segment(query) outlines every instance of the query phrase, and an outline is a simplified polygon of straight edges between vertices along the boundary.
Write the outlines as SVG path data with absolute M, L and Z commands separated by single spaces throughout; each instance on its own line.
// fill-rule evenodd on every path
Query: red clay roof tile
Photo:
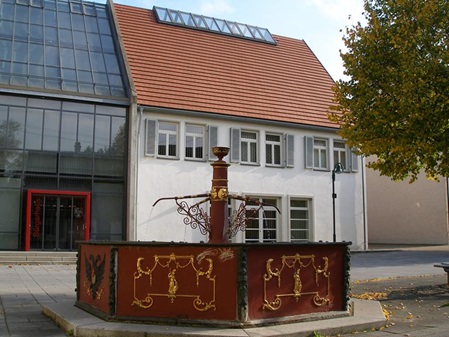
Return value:
M 273 45 L 181 27 L 158 23 L 151 10 L 115 4 L 115 10 L 133 79 L 136 88 L 138 104 L 150 106 L 202 112 L 310 125 L 337 128 L 336 124 L 330 122 L 327 117 L 333 96 L 332 87 L 334 83 L 330 76 L 304 41 L 275 35 L 277 45 Z

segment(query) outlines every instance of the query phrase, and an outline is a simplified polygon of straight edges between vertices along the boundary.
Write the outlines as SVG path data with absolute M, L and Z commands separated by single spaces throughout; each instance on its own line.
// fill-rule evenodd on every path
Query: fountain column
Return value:
M 219 159 L 212 163 L 213 173 L 211 195 L 210 226 L 209 243 L 225 243 L 229 242 L 228 229 L 229 224 L 228 219 L 228 167 L 231 166 L 222 159 L 229 154 L 229 148 L 225 147 L 216 147 L 212 148 L 213 154 Z

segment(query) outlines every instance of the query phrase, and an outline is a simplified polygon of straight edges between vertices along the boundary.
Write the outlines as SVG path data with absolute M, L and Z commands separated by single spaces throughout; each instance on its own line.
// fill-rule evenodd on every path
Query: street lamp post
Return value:
M 337 194 L 335 192 L 335 173 L 339 174 L 343 172 L 344 170 L 343 165 L 340 163 L 336 163 L 333 170 L 332 171 L 332 190 L 333 210 L 333 242 L 336 242 L 336 224 L 335 205 L 335 199 L 337 198 Z

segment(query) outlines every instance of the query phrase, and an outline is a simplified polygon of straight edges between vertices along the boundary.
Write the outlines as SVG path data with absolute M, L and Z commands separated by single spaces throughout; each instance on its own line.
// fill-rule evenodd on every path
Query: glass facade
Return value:
M 88 191 L 92 193 L 91 232 L 91 239 L 122 239 L 124 216 L 124 196 L 126 152 L 126 108 L 109 107 L 96 104 L 77 103 L 51 100 L 0 95 L 0 205 L 6 205 L 3 214 L 8 214 L 6 225 L 3 221 L 0 227 L 0 249 L 16 249 L 22 245 L 24 222 L 24 212 L 19 211 L 27 207 L 20 196 L 29 189 L 76 191 Z
M 114 39 L 106 6 L 102 4 L 82 2 L 72 2 L 61 0 L 1 0 L 0 5 L 0 85 L 12 85 L 33 88 L 40 88 L 106 96 L 118 96 L 125 97 L 125 89 L 115 48 Z
M 125 196 L 127 152 L 127 112 L 129 101 L 127 97 L 127 80 L 122 71 L 123 65 L 115 46 L 116 37 L 112 27 L 107 5 L 80 1 L 56 0 L 0 0 L 0 215 L 0 249 L 76 250 L 77 241 L 87 237 L 94 240 L 122 240 L 126 232 Z

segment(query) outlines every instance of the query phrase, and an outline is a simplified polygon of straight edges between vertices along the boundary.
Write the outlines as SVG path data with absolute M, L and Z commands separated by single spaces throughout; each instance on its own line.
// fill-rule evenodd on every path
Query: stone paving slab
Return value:
M 204 336 L 225 337 L 239 337 L 243 336 L 258 337 L 308 337 L 315 331 L 326 334 L 341 334 L 363 329 L 377 329 L 385 325 L 386 320 L 381 307 L 377 301 L 367 301 L 355 299 L 353 305 L 354 315 L 345 317 L 296 323 L 273 325 L 263 327 L 218 329 L 182 326 L 170 326 L 146 324 L 139 324 L 116 322 L 106 322 L 80 309 L 69 303 L 63 304 L 58 303 L 45 305 L 43 309 L 44 314 L 51 318 L 66 331 L 74 336 L 87 337 L 107 337 L 111 336 L 144 337 L 169 337 L 177 336 L 200 337 Z

